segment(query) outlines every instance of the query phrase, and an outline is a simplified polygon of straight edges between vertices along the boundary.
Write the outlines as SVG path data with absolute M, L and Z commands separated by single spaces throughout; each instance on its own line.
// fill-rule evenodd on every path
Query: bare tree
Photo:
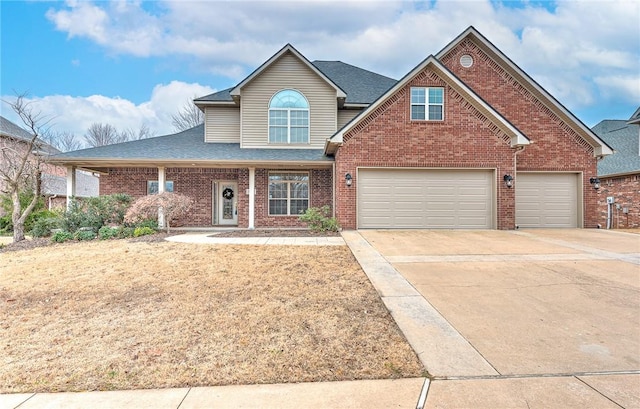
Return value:
M 83 148 L 83 144 L 81 140 L 73 133 L 68 131 L 57 132 L 53 131 L 49 131 L 43 139 L 48 143 L 63 152 L 67 152 L 77 150 Z
M 183 131 L 204 123 L 204 113 L 189 99 L 183 106 L 178 113 L 172 116 L 172 123 L 176 131 Z
M 85 140 L 90 147 L 96 147 L 118 143 L 126 141 L 123 137 L 121 133 L 119 133 L 115 127 L 109 124 L 93 123 L 88 129 L 85 135 Z
M 87 130 L 85 137 L 87 144 L 91 147 L 96 147 L 135 140 L 143 139 L 151 137 L 156 134 L 151 130 L 147 124 L 142 124 L 138 130 L 136 131 L 130 128 L 119 132 L 114 126 L 109 124 L 93 123 Z
M 137 132 L 130 128 L 120 132 L 121 138 L 127 141 L 137 140 L 149 138 L 155 136 L 155 132 L 153 132 L 147 124 L 142 124 Z
M 27 218 L 32 212 L 40 198 L 40 174 L 46 158 L 45 145 L 39 138 L 39 129 L 44 125 L 42 115 L 38 112 L 34 112 L 31 102 L 25 102 L 26 94 L 19 94 L 14 102 L 5 101 L 19 116 L 31 135 L 27 138 L 14 138 L 10 137 L 4 138 L 0 142 L 0 179 L 3 191 L 11 197 L 12 206 L 13 242 L 19 242 L 25 239 L 24 225 Z M 21 209 L 20 196 L 26 193 L 33 194 L 32 198 L 24 209 Z

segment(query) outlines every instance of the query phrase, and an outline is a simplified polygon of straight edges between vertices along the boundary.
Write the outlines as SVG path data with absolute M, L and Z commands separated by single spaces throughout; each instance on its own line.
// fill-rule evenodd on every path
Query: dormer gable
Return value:
M 229 91 L 229 94 L 234 101 L 239 101 L 243 87 L 245 87 L 286 54 L 291 54 L 298 59 L 312 71 L 326 82 L 331 87 L 335 89 L 336 97 L 343 102 L 346 98 L 346 93 L 336 84 L 330 79 L 290 44 L 286 44 L 286 45 L 243 80 Z

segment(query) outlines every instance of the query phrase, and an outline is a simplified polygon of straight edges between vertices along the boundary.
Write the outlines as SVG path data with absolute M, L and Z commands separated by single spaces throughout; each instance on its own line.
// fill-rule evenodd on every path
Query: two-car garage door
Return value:
M 358 173 L 358 228 L 446 228 L 489 229 L 494 228 L 493 215 L 494 196 L 492 187 L 494 178 L 492 170 L 442 170 L 420 169 L 360 169 Z
M 359 169 L 358 174 L 358 195 L 357 208 L 358 228 L 434 228 L 491 229 L 496 227 L 494 216 L 497 202 L 494 191 L 495 181 L 493 170 L 471 169 L 460 170 L 430 169 Z M 579 181 L 579 175 L 575 173 L 518 172 L 515 183 L 515 202 L 516 224 L 521 227 L 575 228 L 581 225 Z

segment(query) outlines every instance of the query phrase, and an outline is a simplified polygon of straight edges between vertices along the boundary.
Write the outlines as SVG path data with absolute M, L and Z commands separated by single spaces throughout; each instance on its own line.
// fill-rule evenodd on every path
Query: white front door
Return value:
M 220 182 L 218 186 L 218 195 L 217 199 L 218 205 L 218 224 L 223 225 L 238 225 L 238 213 L 237 209 L 238 193 L 238 187 L 236 182 Z

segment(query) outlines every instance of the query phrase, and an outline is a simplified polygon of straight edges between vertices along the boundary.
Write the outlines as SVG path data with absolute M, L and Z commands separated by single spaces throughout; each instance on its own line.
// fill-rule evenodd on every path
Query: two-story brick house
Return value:
M 180 133 L 62 154 L 53 159 L 69 169 L 85 168 L 102 173 L 100 193 L 126 192 L 138 197 L 165 188 L 194 197 L 196 205 L 186 223 L 191 226 L 299 227 L 298 215 L 308 208 L 329 205 L 344 228 L 444 228 L 594 227 L 597 223 L 595 192 L 589 180 L 596 175 L 596 159 L 613 152 L 604 142 L 471 26 L 436 55 L 428 57 L 398 81 L 337 61 L 309 61 L 291 45 L 285 46 L 236 86 L 193 101 L 205 114 L 205 124 Z

